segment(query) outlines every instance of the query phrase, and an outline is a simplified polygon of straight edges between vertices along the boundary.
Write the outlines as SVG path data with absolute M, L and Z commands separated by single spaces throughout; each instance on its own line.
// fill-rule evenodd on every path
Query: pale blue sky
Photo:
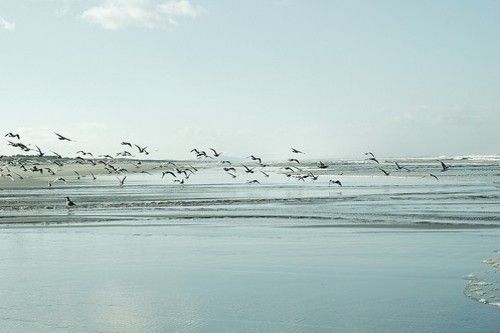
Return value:
M 38 1 L 1 0 L 0 5 L 0 131 L 20 131 L 26 141 L 73 153 L 82 147 L 99 153 L 120 151 L 119 141 L 125 139 L 151 146 L 156 157 L 187 157 L 192 146 L 215 146 L 233 156 L 244 156 L 253 151 L 266 157 L 286 157 L 291 145 L 306 150 L 310 157 L 361 157 L 364 151 L 371 150 L 382 156 L 423 156 L 500 153 L 500 1 L 418 1 L 208 0 L 112 0 Z M 79 140 L 71 146 L 62 145 L 51 135 L 52 129 Z M 10 152 L 1 144 L 0 154 Z

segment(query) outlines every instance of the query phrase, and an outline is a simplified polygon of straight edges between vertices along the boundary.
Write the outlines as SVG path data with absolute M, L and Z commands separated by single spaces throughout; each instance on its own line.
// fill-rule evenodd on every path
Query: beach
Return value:
M 145 162 L 135 173 L 129 172 L 125 185 L 120 187 L 115 176 L 95 172 L 96 181 L 87 176 L 93 169 L 88 165 L 78 171 L 82 176 L 79 180 L 66 169 L 67 182 L 47 186 L 47 175 L 26 178 L 23 183 L 3 179 L 0 194 L 0 265 L 1 326 L 11 332 L 27 330 L 89 332 L 181 331 L 202 332 L 209 331 L 386 332 L 390 331 L 497 332 L 500 324 L 497 262 L 500 240 L 498 166 L 496 161 L 462 161 L 437 181 L 423 176 L 435 167 L 435 161 L 418 161 L 410 166 L 418 170 L 411 173 L 395 172 L 386 177 L 364 162 L 338 162 L 322 173 L 318 181 L 300 182 L 284 177 L 279 163 L 270 167 L 270 178 L 260 177 L 261 186 L 226 176 L 217 163 L 194 165 L 201 170 L 184 185 L 174 183 L 154 168 L 159 162 Z M 66 195 L 76 202 L 77 207 L 68 210 L 63 203 Z M 343 186 L 330 186 L 328 179 L 342 179 Z

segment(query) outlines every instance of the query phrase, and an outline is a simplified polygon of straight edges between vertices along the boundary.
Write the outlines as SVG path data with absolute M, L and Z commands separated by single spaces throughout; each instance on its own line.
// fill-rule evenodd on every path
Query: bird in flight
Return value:
M 258 161 L 259 165 L 260 164 L 262 163 L 262 159 L 259 157 L 253 156 L 255 155 L 251 155 L 248 157 L 255 161 Z
M 11 132 L 10 132 L 6 134 L 5 137 L 16 138 L 19 140 L 20 140 L 20 136 L 19 134 L 15 134 Z
M 431 173 L 430 176 L 436 179 L 437 180 L 439 180 L 439 178 L 435 175 Z
M 325 164 L 321 161 L 319 161 L 318 164 L 318 168 L 323 169 L 325 169 L 329 167 L 329 166 Z
M 126 175 L 125 177 L 124 177 L 121 179 L 117 177 L 117 178 L 119 182 L 119 186 L 122 187 L 124 186 L 124 183 L 127 177 Z
M 222 154 L 221 152 L 217 152 L 215 149 L 211 148 L 208 149 L 212 151 L 214 156 L 217 157 L 218 157 Z
M 375 162 L 378 164 L 380 164 L 378 160 L 374 157 L 369 158 L 367 159 Z
M 385 170 L 381 168 L 378 168 L 386 175 L 384 176 L 389 176 L 390 174 L 390 172 L 388 172 Z
M 247 184 L 261 184 L 258 180 L 254 179 L 255 180 L 247 181 Z
M 54 133 L 58 138 L 58 140 L 63 141 L 72 141 L 72 140 L 62 135 L 55 132 Z
M 441 160 L 440 163 L 442 168 L 441 172 L 447 171 L 449 168 L 450 167 L 443 162 Z
M 140 147 L 139 145 L 135 144 L 136 148 L 138 149 L 139 153 L 144 153 L 145 155 L 149 155 L 149 152 L 146 151 L 147 147 L 148 146 L 144 147 Z
M 342 182 L 341 184 L 340 180 L 334 180 L 336 181 L 332 180 L 329 180 L 329 185 L 337 184 L 338 185 L 342 187 Z
M 128 146 L 131 148 L 132 148 L 132 144 L 129 142 L 121 142 L 121 145 Z
M 301 154 L 305 154 L 305 153 L 292 147 L 291 146 L 292 153 Z
M 300 161 L 297 159 L 291 158 L 293 159 L 288 159 L 289 162 L 297 162 L 295 163 L 300 164 Z
M 402 170 L 402 169 L 407 171 L 409 172 L 410 170 L 406 167 L 402 166 L 397 162 L 396 161 L 394 162 L 398 170 Z
M 244 165 L 241 165 L 245 168 L 245 172 L 248 173 L 254 173 L 253 169 L 255 168 L 250 168 Z
M 363 154 L 368 155 L 372 155 L 370 156 L 375 157 L 375 155 L 371 152 L 366 152 Z

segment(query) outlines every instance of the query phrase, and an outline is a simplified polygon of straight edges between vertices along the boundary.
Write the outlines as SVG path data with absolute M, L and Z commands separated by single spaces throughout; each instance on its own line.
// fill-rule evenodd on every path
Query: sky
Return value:
M 251 153 L 274 159 L 289 157 L 292 146 L 305 151 L 310 158 L 362 158 L 365 151 L 373 151 L 380 157 L 500 154 L 500 0 L 409 1 L 223 0 L 0 0 L 0 129 L 2 134 L 12 131 L 20 133 L 24 143 L 38 144 L 44 149 L 70 154 L 82 149 L 102 154 L 120 152 L 122 139 L 150 147 L 152 158 L 188 158 L 193 147 L 216 147 L 228 156 L 247 156 Z M 58 132 L 73 139 L 73 143 L 60 143 L 52 132 Z M 16 153 L 1 142 L 0 154 Z

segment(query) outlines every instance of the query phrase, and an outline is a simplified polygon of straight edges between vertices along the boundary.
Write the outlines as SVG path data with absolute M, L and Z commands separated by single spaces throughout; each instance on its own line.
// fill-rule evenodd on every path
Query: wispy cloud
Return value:
M 16 27 L 15 23 L 14 22 L 10 22 L 1 17 L 0 18 L 0 31 L 4 30 L 5 31 L 14 31 Z
M 190 0 L 172 0 L 161 2 L 154 0 L 105 0 L 100 5 L 92 7 L 84 11 L 81 16 L 84 19 L 99 25 L 106 29 L 115 30 L 129 27 L 146 28 L 152 29 L 157 28 L 167 28 L 177 26 L 177 19 L 183 17 L 192 18 L 196 18 L 202 11 L 201 7 L 192 4 Z

